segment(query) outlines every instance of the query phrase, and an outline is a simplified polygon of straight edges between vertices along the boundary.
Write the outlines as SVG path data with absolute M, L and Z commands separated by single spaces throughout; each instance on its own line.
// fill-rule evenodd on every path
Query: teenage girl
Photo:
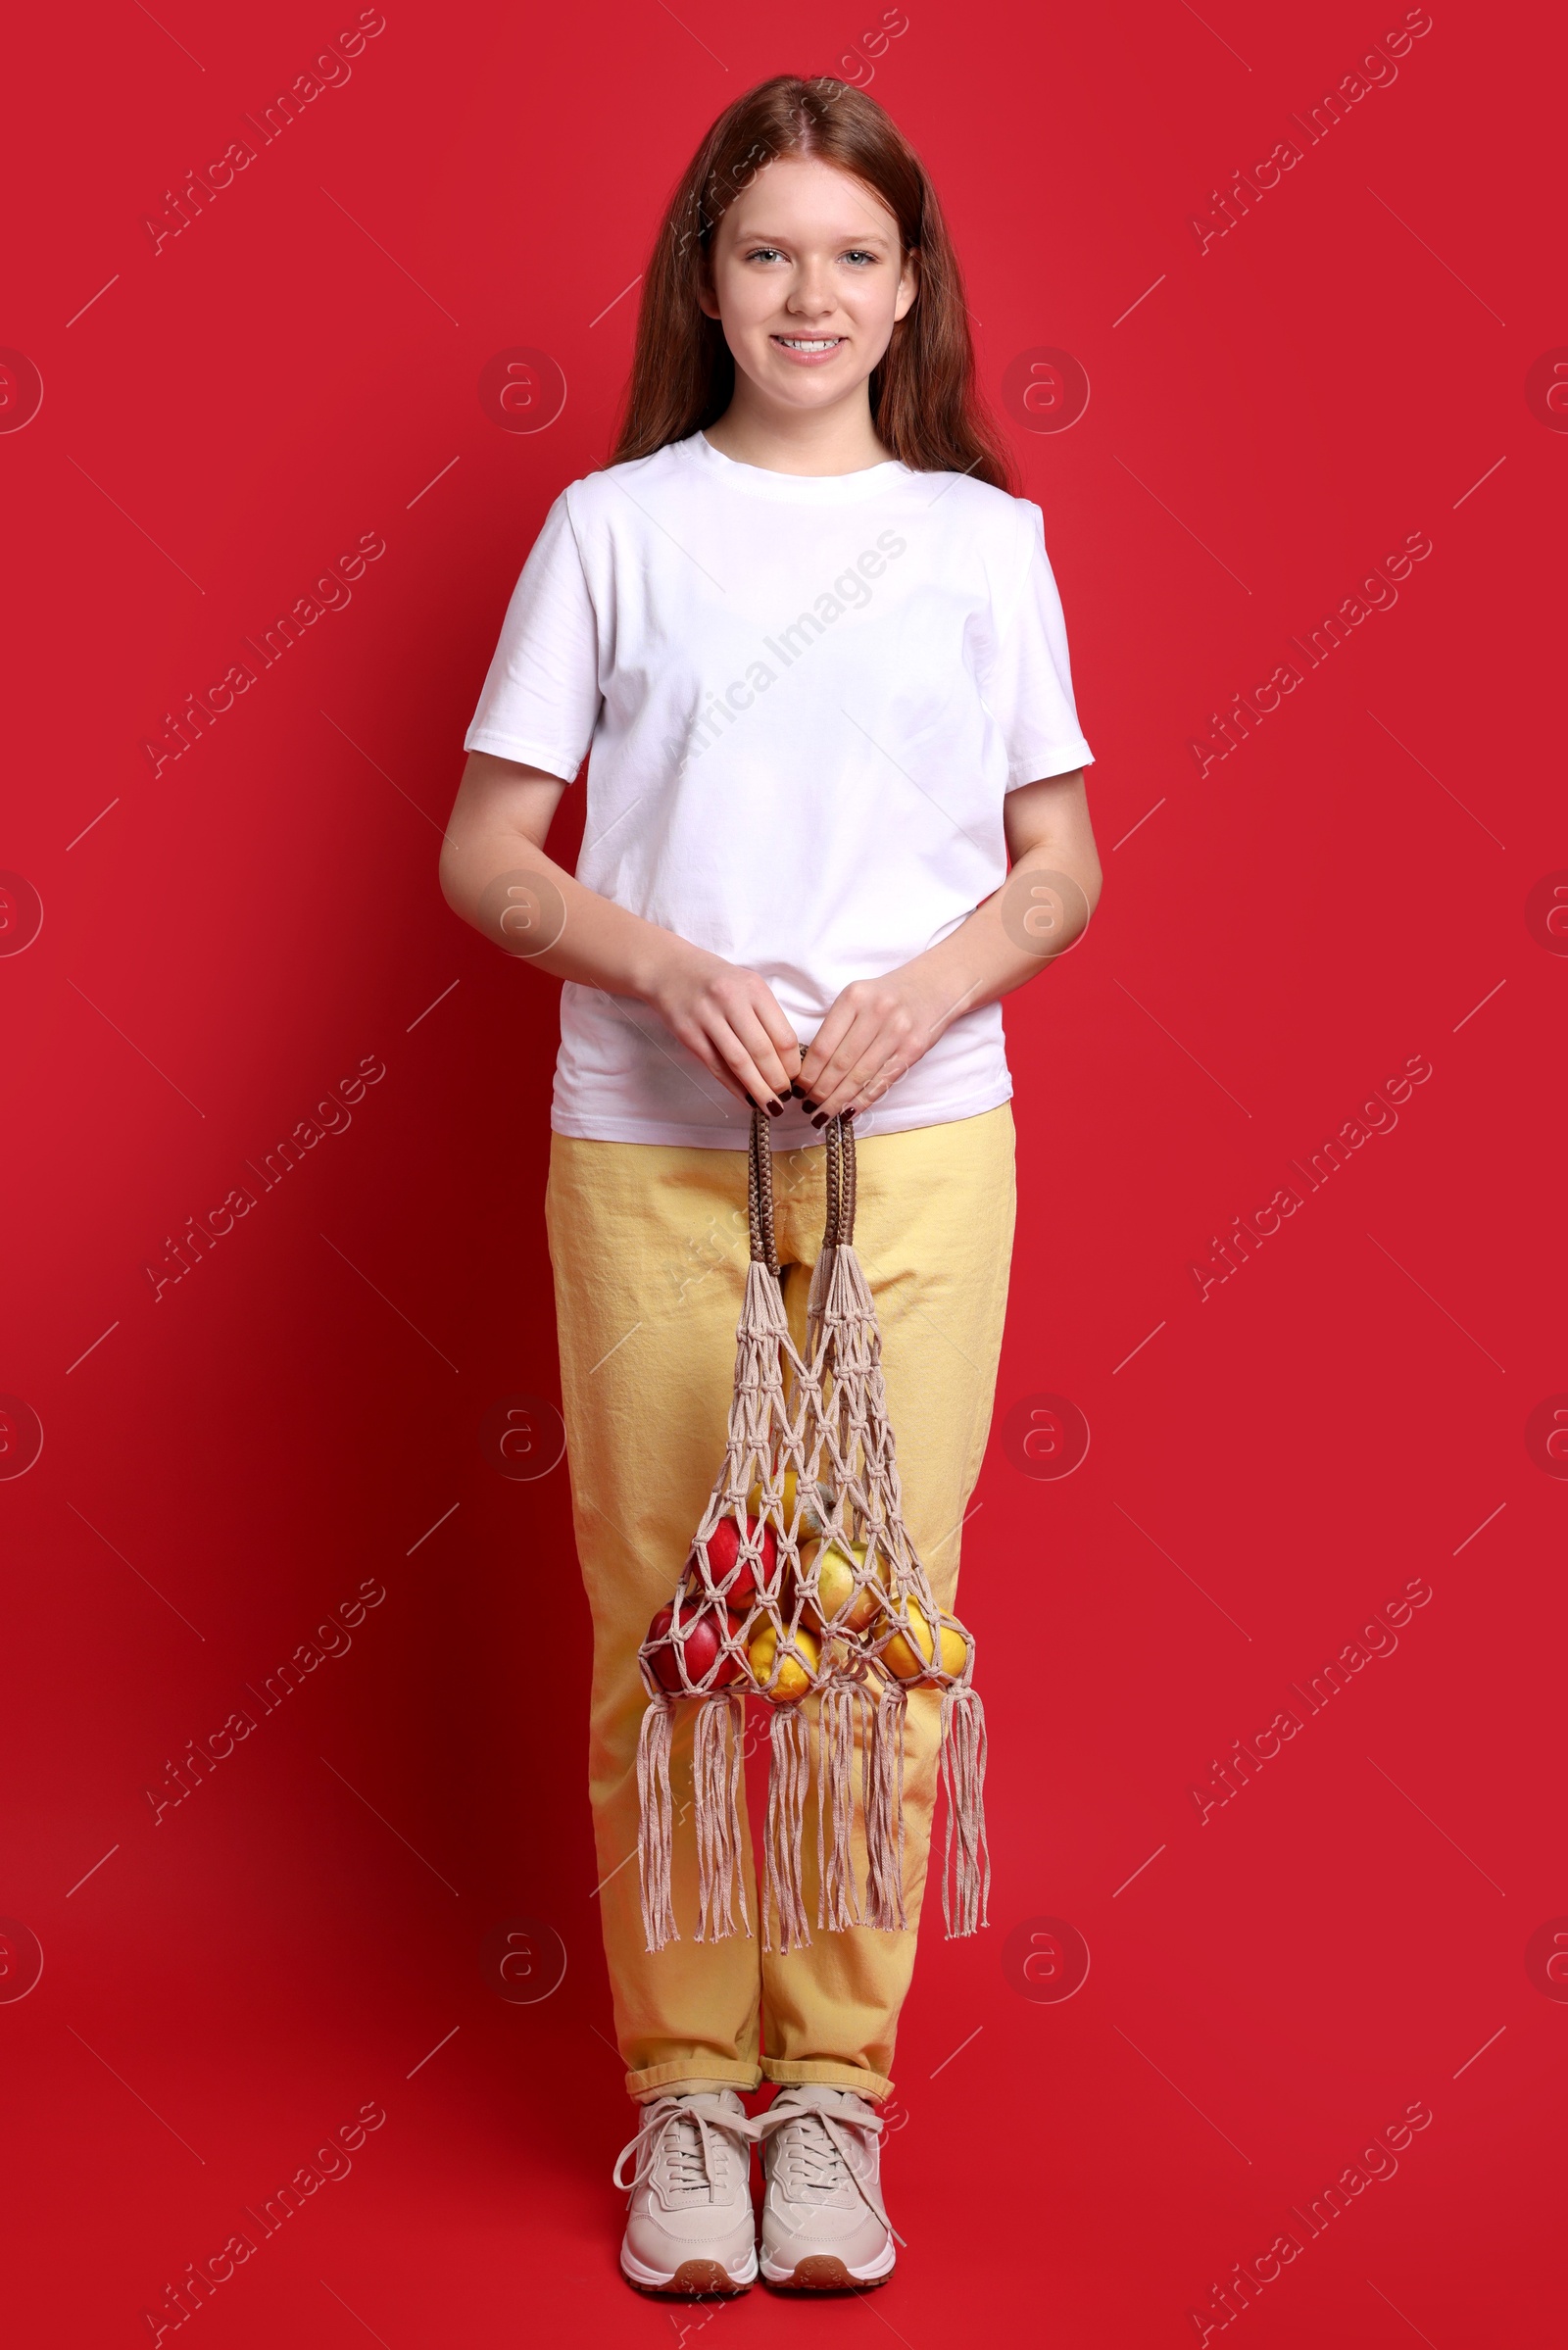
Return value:
M 621 2271 L 635 2286 L 678 2294 L 878 2283 L 896 2260 L 877 2161 L 898 2016 L 910 1980 L 936 1776 L 938 1695 L 913 1693 L 906 1733 L 906 1932 L 823 1933 L 785 1956 L 743 1936 L 698 1943 L 691 1830 L 675 1835 L 676 1941 L 646 1951 L 636 1872 L 640 1640 L 679 1578 L 722 1451 L 746 1262 L 749 1103 L 771 1117 L 778 1247 L 797 1341 L 824 1220 L 823 1122 L 854 1110 L 858 1144 L 858 1246 L 876 1300 L 908 1527 L 942 1607 L 954 1606 L 961 1525 L 989 1432 L 1014 1220 L 1012 1094 L 998 1002 L 1082 932 L 1100 889 L 1060 606 L 1036 507 L 1014 496 L 1008 454 L 978 401 L 959 269 L 921 162 L 877 103 L 838 81 L 776 76 L 735 102 L 710 129 L 667 209 L 646 275 L 624 418 L 611 464 L 559 495 L 517 580 L 479 702 L 440 871 L 448 903 L 499 944 L 564 981 L 547 1201 L 575 1531 L 595 1638 L 589 1766 L 605 1943 L 629 2093 L 639 2104 Z M 545 854 L 553 816 L 588 758 L 587 815 L 575 875 Z M 760 2139 L 765 2182 L 759 2264 L 749 2153 Z M 766 2081 L 776 2094 L 755 2119 L 741 2100 Z

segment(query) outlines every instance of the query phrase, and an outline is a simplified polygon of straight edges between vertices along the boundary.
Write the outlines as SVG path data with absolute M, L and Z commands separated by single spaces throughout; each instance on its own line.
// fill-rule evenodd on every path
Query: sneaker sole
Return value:
M 789 2274 L 774 2274 L 768 2264 L 761 2271 L 763 2281 L 776 2290 L 803 2292 L 865 2291 L 891 2280 L 895 2264 L 891 2259 L 887 2266 L 873 2274 L 856 2275 L 839 2257 L 832 2255 L 815 2255 L 802 2259 Z
M 637 2263 L 637 2274 L 623 2256 L 620 2264 L 622 2277 L 635 2289 L 650 2296 L 689 2299 L 738 2296 L 750 2290 L 759 2271 L 754 2253 L 751 2274 L 734 2278 L 718 2261 L 697 2258 L 685 2260 L 667 2277 Z

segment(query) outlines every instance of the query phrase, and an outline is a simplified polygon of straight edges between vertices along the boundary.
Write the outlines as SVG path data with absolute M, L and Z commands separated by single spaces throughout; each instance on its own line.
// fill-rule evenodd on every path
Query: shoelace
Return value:
M 708 2093 L 660 2098 L 649 2104 L 638 2131 L 622 2150 L 612 2177 L 615 2186 L 632 2193 L 648 2180 L 662 2157 L 665 2160 L 673 2186 L 687 2189 L 707 2184 L 710 2192 L 716 2183 L 714 2155 L 727 2139 L 743 2157 L 759 2133 L 759 2124 Z M 636 2158 L 630 2179 L 621 2175 L 628 2158 Z
M 803 2123 L 797 2143 L 807 2168 L 807 2184 L 830 2189 L 846 2176 L 873 2215 L 902 2247 L 906 2242 L 889 2220 L 878 2189 L 850 2158 L 854 2132 L 858 2134 L 863 2148 L 880 2134 L 885 2127 L 879 2116 L 851 2114 L 833 2101 L 834 2091 L 808 2084 L 788 2088 L 759 2119 L 753 2127 L 761 2143 L 793 2124 Z

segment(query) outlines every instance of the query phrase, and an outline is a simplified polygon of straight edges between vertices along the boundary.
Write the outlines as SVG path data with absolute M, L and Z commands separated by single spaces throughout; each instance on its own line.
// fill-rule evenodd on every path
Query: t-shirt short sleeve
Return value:
M 1082 767 L 1094 759 L 1076 718 L 1063 611 L 1045 546 L 1043 515 L 1038 506 L 1018 501 L 1026 542 L 1022 571 L 1008 604 L 997 612 L 997 652 L 983 683 L 986 702 L 1003 734 L 1008 757 L 1007 790 Z
M 486 752 L 573 781 L 587 754 L 601 707 L 597 621 L 564 491 L 551 508 L 511 597 L 498 643 L 464 746 L 466 750 Z

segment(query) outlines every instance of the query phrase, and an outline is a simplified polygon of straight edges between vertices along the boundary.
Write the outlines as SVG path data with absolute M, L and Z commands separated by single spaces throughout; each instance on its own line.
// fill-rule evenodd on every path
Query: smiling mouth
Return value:
M 819 337 L 795 337 L 774 335 L 772 339 L 785 348 L 812 354 L 824 352 L 837 347 L 847 339 L 843 335 Z

